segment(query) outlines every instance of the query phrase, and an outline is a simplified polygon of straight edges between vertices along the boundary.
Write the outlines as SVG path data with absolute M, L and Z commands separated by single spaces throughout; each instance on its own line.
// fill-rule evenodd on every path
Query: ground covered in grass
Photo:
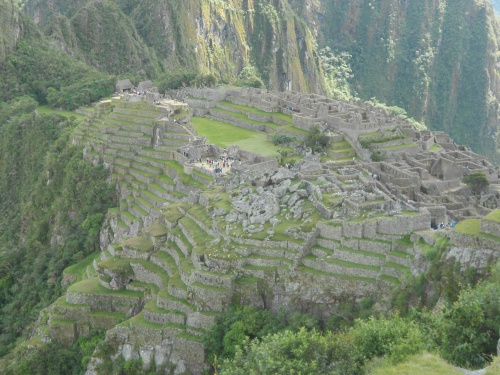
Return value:
M 242 128 L 218 121 L 199 117 L 192 117 L 192 123 L 199 135 L 207 137 L 207 143 L 212 143 L 224 148 L 233 145 L 238 145 L 241 149 L 265 156 L 277 156 L 279 147 L 275 146 L 272 142 L 268 140 L 266 134 Z

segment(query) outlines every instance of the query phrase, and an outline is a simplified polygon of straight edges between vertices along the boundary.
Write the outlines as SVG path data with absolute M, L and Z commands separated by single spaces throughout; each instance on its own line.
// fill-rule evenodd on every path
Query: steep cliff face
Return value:
M 154 52 L 147 47 L 137 32 L 132 21 L 122 13 L 114 2 L 97 0 L 78 4 L 70 2 L 51 1 L 46 4 L 39 2 L 34 2 L 26 9 L 32 17 L 52 39 L 54 45 L 62 50 L 102 70 L 115 74 L 130 72 L 144 76 L 157 76 L 163 69 Z
M 137 30 L 142 40 L 156 52 L 162 63 L 170 69 L 188 69 L 206 73 L 214 73 L 225 81 L 232 81 L 247 64 L 255 65 L 266 82 L 274 89 L 283 89 L 290 87 L 297 91 L 314 92 L 324 92 L 324 82 L 315 51 L 315 40 L 305 22 L 295 13 L 287 1 L 233 0 L 226 2 L 211 0 L 192 0 L 180 2 L 172 0 L 139 2 L 123 0 L 117 2 L 123 13 L 106 1 L 93 1 L 79 7 L 67 2 L 53 0 L 46 7 L 43 1 L 31 1 L 25 10 L 36 21 L 56 40 L 60 41 L 62 47 L 81 54 L 85 61 L 114 73 L 129 72 L 139 65 L 135 56 L 141 56 L 147 60 L 154 60 L 154 54 L 144 52 L 133 32 L 127 29 Z M 121 56 L 131 57 L 129 64 L 116 65 L 116 60 L 122 61 Z M 153 76 L 159 71 L 151 68 L 147 71 Z M 131 21 L 127 23 L 127 15 Z
M 385 0 L 378 2 L 358 0 L 354 1 L 323 1 L 317 18 L 320 31 L 325 39 L 321 42 L 339 51 L 346 51 L 352 55 L 353 89 L 363 99 L 376 98 L 381 101 L 404 108 L 411 116 L 423 121 L 433 129 L 446 131 L 456 140 L 493 157 L 495 153 L 494 135 L 497 125 L 498 93 L 496 59 L 498 44 L 496 39 L 497 23 L 491 4 L 483 1 L 461 0 L 452 2 L 443 0 L 407 1 Z
M 20 14 L 10 1 L 0 2 L 0 63 L 4 61 L 9 51 L 10 51 L 14 48 L 21 37 L 23 30 L 23 25 L 20 19 Z

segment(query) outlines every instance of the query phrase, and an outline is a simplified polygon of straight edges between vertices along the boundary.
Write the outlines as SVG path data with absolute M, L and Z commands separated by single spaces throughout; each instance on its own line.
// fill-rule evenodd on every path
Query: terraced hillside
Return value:
M 425 269 L 425 252 L 441 237 L 429 229 L 429 223 L 454 214 L 446 205 L 436 205 L 431 196 L 414 190 L 416 167 L 407 170 L 400 160 L 401 151 L 385 154 L 393 159 L 383 163 L 364 161 L 362 142 L 369 141 L 389 148 L 394 140 L 412 148 L 413 138 L 397 124 L 391 123 L 375 133 L 369 123 L 362 125 L 365 133 L 358 139 L 341 126 L 323 129 L 331 145 L 321 154 L 299 153 L 299 143 L 309 134 L 303 118 L 308 115 L 313 124 L 325 125 L 328 118 L 315 117 L 297 102 L 273 107 L 262 96 L 257 103 L 232 95 L 214 100 L 193 95 L 185 98 L 186 103 L 164 100 L 158 105 L 151 104 L 139 97 L 131 95 L 100 103 L 84 123 L 75 130 L 72 141 L 85 146 L 85 157 L 108 167 L 119 197 L 119 204 L 108 212 L 106 224 L 101 233 L 101 252 L 66 270 L 65 281 L 69 286 L 66 294 L 43 313 L 39 333 L 65 343 L 71 343 L 94 327 L 107 329 L 107 342 L 126 359 L 141 357 L 145 366 L 174 363 L 178 372 L 201 373 L 204 366 L 204 351 L 201 337 L 219 314 L 233 301 L 271 309 L 305 310 L 320 315 L 326 314 L 340 296 L 348 294 L 354 299 L 370 296 L 377 299 L 408 275 Z M 286 146 L 296 162 L 294 168 L 280 166 L 272 154 L 277 154 L 269 140 L 276 133 L 291 135 L 298 140 Z M 213 163 L 226 158 L 232 163 L 230 173 L 218 174 L 204 164 L 211 159 Z M 110 353 L 95 353 L 88 374 L 99 373 L 100 358 Z M 411 191 L 422 195 L 422 202 L 407 202 Z M 269 142 L 262 147 L 273 151 L 264 156 L 257 153 L 259 142 Z M 206 136 L 201 139 L 196 130 L 205 125 Z M 422 150 L 431 144 L 414 143 Z M 240 146 L 224 144 L 233 140 Z M 212 136 L 217 144 L 208 144 Z

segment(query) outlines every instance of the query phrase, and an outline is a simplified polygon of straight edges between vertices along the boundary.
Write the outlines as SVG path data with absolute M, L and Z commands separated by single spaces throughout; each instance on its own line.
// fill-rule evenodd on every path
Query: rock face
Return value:
M 23 24 L 20 18 L 20 16 L 15 7 L 9 0 L 4 2 L 0 3 L 0 35 L 3 35 L 0 39 L 0 64 L 4 61 L 7 55 L 7 53 L 15 47 L 23 32 Z

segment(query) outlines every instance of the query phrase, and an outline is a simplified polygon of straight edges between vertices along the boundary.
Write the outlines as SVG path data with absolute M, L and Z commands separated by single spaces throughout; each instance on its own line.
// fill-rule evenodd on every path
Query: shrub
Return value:
M 291 136 L 286 134 L 275 134 L 272 139 L 273 144 L 276 145 L 284 144 L 296 141 L 297 140 L 296 137 Z
M 480 172 L 475 172 L 463 178 L 463 182 L 471 189 L 473 193 L 479 195 L 480 193 L 485 191 L 489 185 L 490 184 L 488 179 L 484 173 Z

